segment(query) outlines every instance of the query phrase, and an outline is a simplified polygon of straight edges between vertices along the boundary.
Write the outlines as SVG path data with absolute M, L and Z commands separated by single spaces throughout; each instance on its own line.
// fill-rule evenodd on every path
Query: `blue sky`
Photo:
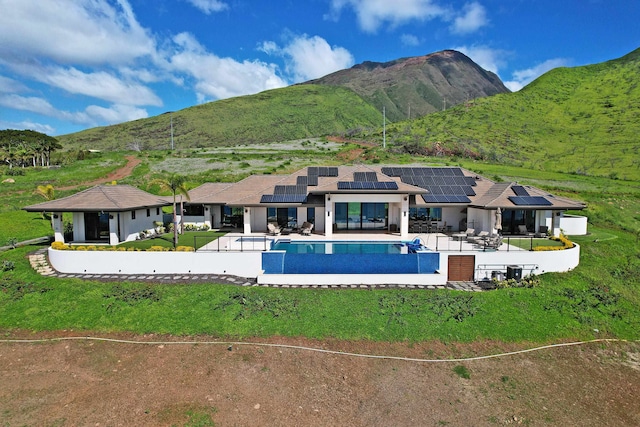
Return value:
M 403 57 L 423 55 L 446 49 L 458 49 L 486 69 L 497 73 L 509 88 L 516 91 L 552 67 L 585 65 L 615 59 L 640 47 L 640 1 L 630 0 L 225 0 L 0 0 L 0 129 L 33 129 L 53 136 L 156 115 L 210 101 L 254 93 L 312 79 L 366 61 L 383 62 Z

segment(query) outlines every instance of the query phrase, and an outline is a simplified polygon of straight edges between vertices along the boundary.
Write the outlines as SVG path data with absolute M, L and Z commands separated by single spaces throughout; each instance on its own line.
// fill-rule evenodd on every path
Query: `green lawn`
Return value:
M 183 234 L 179 234 L 178 239 L 178 246 L 185 246 L 194 247 L 196 250 L 210 242 L 226 234 L 226 232 L 203 231 L 195 232 L 187 231 Z M 173 233 L 167 233 L 154 238 L 121 243 L 118 247 L 131 247 L 144 250 L 148 249 L 153 246 L 159 246 L 169 248 L 173 248 Z
M 628 233 L 595 228 L 594 232 L 610 238 L 599 240 L 586 236 L 575 240 L 582 245 L 581 267 L 571 272 L 542 275 L 540 286 L 529 289 L 504 289 L 480 293 L 469 293 L 456 291 L 382 290 L 373 291 L 347 290 L 248 288 L 216 284 L 169 285 L 122 282 L 111 283 L 49 278 L 37 275 L 28 264 L 25 254 L 34 248 L 20 248 L 0 254 L 0 264 L 6 261 L 15 265 L 15 269 L 0 274 L 0 328 L 6 330 L 17 328 L 30 330 L 127 331 L 138 333 L 166 333 L 178 335 L 206 334 L 219 337 L 244 338 L 279 335 L 356 340 L 408 341 L 441 340 L 446 342 L 488 340 L 544 342 L 597 337 L 638 338 L 640 329 L 640 261 L 630 256 L 638 242 Z

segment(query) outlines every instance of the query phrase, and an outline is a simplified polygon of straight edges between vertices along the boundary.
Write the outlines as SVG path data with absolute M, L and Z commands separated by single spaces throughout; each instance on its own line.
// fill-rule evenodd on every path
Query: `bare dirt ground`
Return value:
M 210 426 L 359 426 L 487 426 L 498 425 L 625 426 L 640 425 L 640 343 L 596 343 L 552 349 L 477 361 L 434 363 L 364 358 L 314 352 L 307 350 L 246 345 L 174 344 L 128 344 L 80 340 L 32 344 L 20 343 L 0 343 L 0 421 L 3 426 L 41 425 L 50 426 Z M 253 342 L 273 342 L 355 352 L 431 359 L 492 354 L 526 348 L 523 344 L 484 342 L 470 344 L 345 342 L 332 340 L 318 341 L 277 337 Z M 74 335 L 71 331 L 39 335 L 14 331 L 3 334 L 3 338 L 30 338 Z M 108 337 L 147 341 L 178 341 L 185 337 L 111 335 Z M 462 365 L 470 374 L 467 380 L 453 370 Z M 207 341 L 209 337 L 190 337 L 189 340 Z
M 126 178 L 130 175 L 135 167 L 141 163 L 141 160 L 132 155 L 128 155 L 124 157 L 127 159 L 127 164 L 121 168 L 109 174 L 105 177 L 93 181 L 85 182 L 76 185 L 57 188 L 57 190 L 70 190 L 75 189 L 82 186 L 93 186 L 108 183 Z

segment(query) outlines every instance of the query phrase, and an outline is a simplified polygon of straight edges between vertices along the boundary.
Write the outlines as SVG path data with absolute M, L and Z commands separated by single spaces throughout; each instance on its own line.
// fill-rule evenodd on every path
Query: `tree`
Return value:
M 179 194 L 185 196 L 188 201 L 190 201 L 190 197 L 185 185 L 186 177 L 173 173 L 166 178 L 162 179 L 155 179 L 150 183 L 159 185 L 163 191 L 171 191 L 173 198 L 173 217 L 174 247 L 176 249 L 178 242 L 178 233 L 176 207 L 176 195 Z
M 37 132 L 29 130 L 9 130 L 0 130 L 0 160 L 8 164 L 9 168 L 16 166 L 49 166 L 51 152 L 62 148 L 56 138 Z
M 36 194 L 37 194 L 43 197 L 46 201 L 54 200 L 55 196 L 54 195 L 55 191 L 53 185 L 51 184 L 47 184 L 45 185 L 41 185 L 37 186 L 36 190 Z M 42 212 L 42 218 L 45 219 L 45 212 Z

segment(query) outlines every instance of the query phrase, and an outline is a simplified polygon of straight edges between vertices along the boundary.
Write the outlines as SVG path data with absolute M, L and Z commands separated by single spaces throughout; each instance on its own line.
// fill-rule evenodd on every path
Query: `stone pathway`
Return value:
M 209 274 L 171 275 L 146 274 L 130 275 L 104 274 L 70 274 L 58 272 L 52 268 L 48 261 L 47 254 L 47 248 L 42 248 L 28 255 L 29 262 L 34 270 L 41 275 L 62 278 L 74 278 L 86 280 L 111 281 L 148 281 L 156 283 L 176 284 L 195 283 L 212 283 L 231 284 L 246 287 L 258 287 L 320 289 L 361 289 L 365 290 L 380 289 L 421 289 L 425 290 L 450 289 L 463 291 L 478 292 L 484 290 L 473 282 L 450 282 L 445 285 L 418 285 L 386 284 L 366 285 L 362 284 L 334 285 L 319 284 L 315 285 L 291 285 L 287 284 L 279 285 L 258 284 L 256 279 L 233 276 Z

